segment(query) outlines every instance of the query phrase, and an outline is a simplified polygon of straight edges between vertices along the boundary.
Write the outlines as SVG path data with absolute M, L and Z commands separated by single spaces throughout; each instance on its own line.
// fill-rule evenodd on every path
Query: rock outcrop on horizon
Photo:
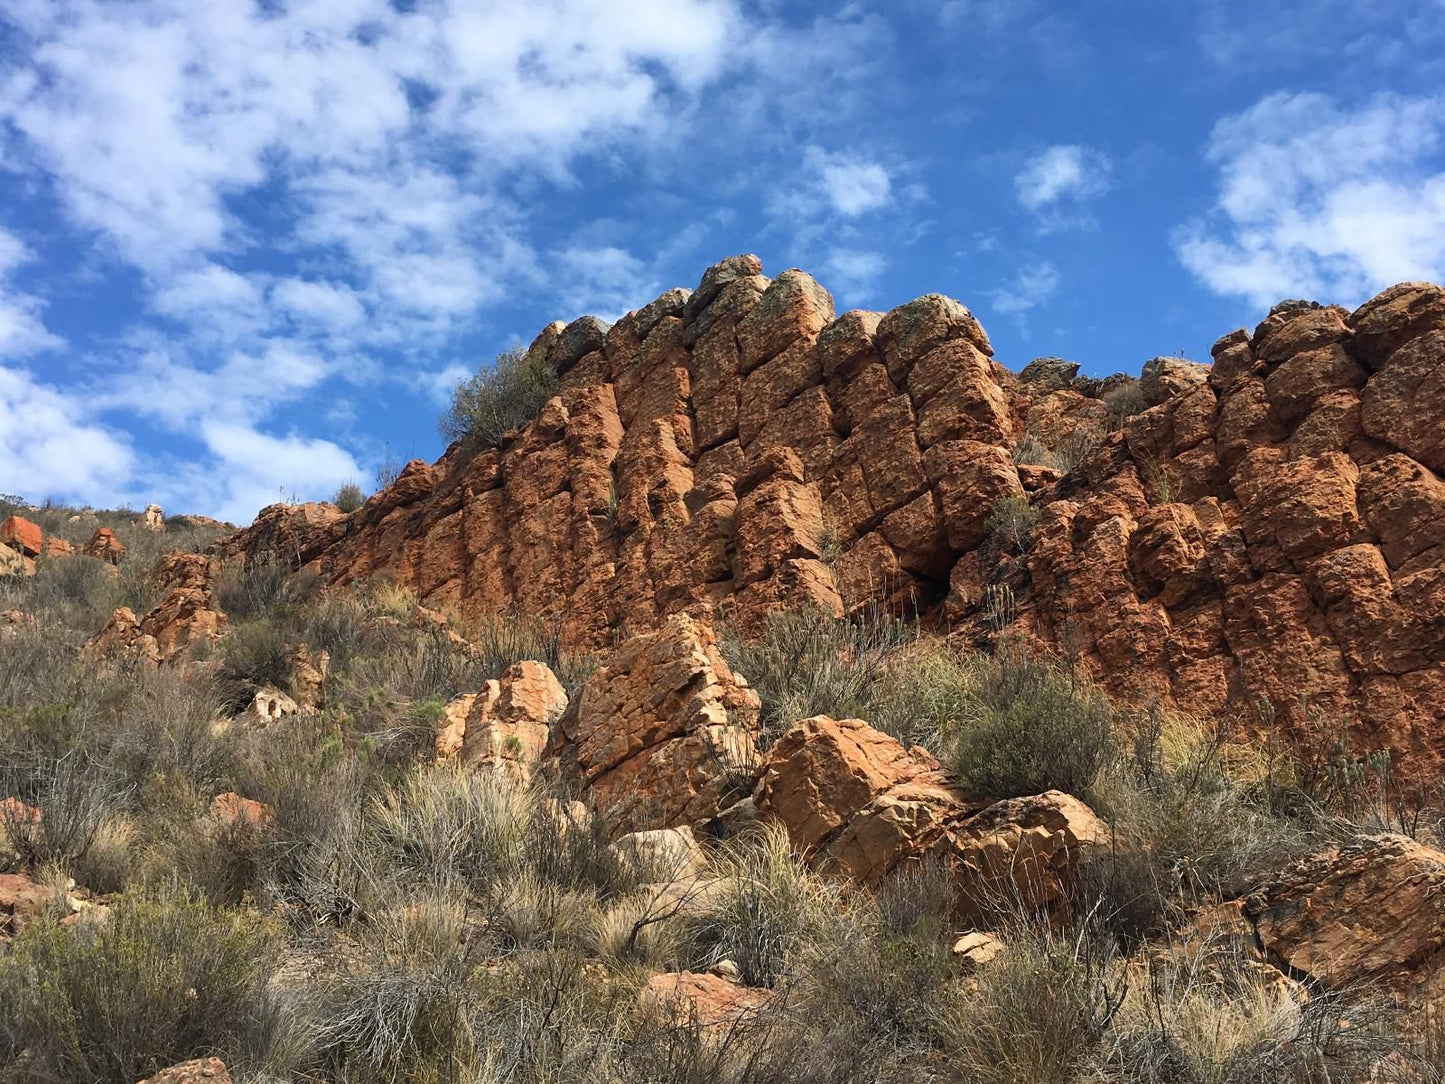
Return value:
M 1217 341 L 1211 366 L 1155 358 L 1140 389 L 1149 409 L 1120 418 L 1105 401 L 1110 382 L 1082 380 L 1058 358 L 1017 375 L 996 361 L 986 332 L 962 304 L 934 293 L 883 313 L 835 313 L 831 295 L 802 270 L 765 278 L 757 258 L 743 255 L 710 267 L 696 291 L 672 290 L 609 327 L 592 317 L 546 327 L 529 349 L 561 372 L 562 391 L 500 450 L 456 444 L 434 466 L 414 460 L 391 485 L 348 516 L 327 505 L 275 506 L 219 548 L 224 555 L 272 553 L 339 584 L 385 572 L 416 591 L 426 605 L 478 616 L 518 613 L 553 621 L 568 644 L 593 648 L 660 627 L 671 614 L 715 612 L 754 632 L 774 607 L 811 605 L 837 612 L 875 600 L 946 621 L 956 637 L 986 639 L 1004 621 L 1078 658 L 1112 694 L 1208 715 L 1269 709 L 1301 740 L 1327 744 L 1347 726 L 1357 748 L 1389 748 L 1415 778 L 1439 777 L 1445 757 L 1445 288 L 1421 283 L 1393 286 L 1355 311 L 1297 301 L 1278 305 L 1253 332 L 1240 328 Z M 1008 497 L 1025 498 L 1038 515 L 1025 545 L 1006 545 L 990 515 Z M 1068 472 L 1014 458 L 1026 437 L 1044 447 L 1093 446 Z

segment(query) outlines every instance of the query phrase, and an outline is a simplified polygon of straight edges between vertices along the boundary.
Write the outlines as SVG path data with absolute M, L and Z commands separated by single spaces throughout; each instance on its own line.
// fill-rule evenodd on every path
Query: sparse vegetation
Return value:
M 984 525 L 996 534 L 1005 548 L 1018 553 L 1026 552 L 1031 541 L 1033 531 L 1041 516 L 1040 510 L 1032 505 L 1025 495 L 1013 495 L 998 498 Z
M 500 447 L 508 433 L 534 419 L 558 389 L 558 374 L 542 359 L 530 358 L 524 349 L 514 348 L 498 354 L 492 366 L 459 383 L 453 393 L 452 403 L 439 422 L 440 431 L 448 440 L 471 439 L 484 446 Z
M 353 482 L 348 482 L 340 487 L 333 496 L 332 502 L 344 513 L 351 513 L 358 509 L 365 503 L 366 495 L 359 485 Z

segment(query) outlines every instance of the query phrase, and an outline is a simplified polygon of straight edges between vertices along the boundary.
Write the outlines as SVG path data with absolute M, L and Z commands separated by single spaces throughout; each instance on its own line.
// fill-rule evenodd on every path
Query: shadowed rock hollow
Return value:
M 386 572 L 416 590 L 426 604 L 477 616 L 516 613 L 553 620 L 569 644 L 594 647 L 659 626 L 669 614 L 713 610 L 754 631 L 773 607 L 816 605 L 835 612 L 876 599 L 947 623 L 959 637 L 985 636 L 1003 618 L 1080 659 L 1111 692 L 1211 715 L 1267 698 L 1285 724 L 1324 736 L 1348 722 L 1357 747 L 1391 747 L 1417 777 L 1440 774 L 1445 741 L 1445 289 L 1424 283 L 1394 286 L 1354 312 L 1296 301 L 1278 306 L 1252 333 L 1242 328 L 1218 340 L 1211 369 L 1156 358 L 1141 387 L 1148 410 L 1118 419 L 1100 396 L 1111 382 L 1078 380 L 1069 364 L 1046 358 L 1018 376 L 996 362 L 986 332 L 961 303 L 932 294 L 886 313 L 835 313 L 831 295 L 801 270 L 765 278 L 757 258 L 743 255 L 710 267 L 696 291 L 672 290 L 611 326 L 591 317 L 546 327 L 530 348 L 561 372 L 562 392 L 500 451 L 455 444 L 435 466 L 414 460 L 393 484 L 348 516 L 327 505 L 271 508 L 221 548 L 227 554 L 274 552 L 337 583 Z M 1006 546 L 988 521 L 999 499 L 1024 496 L 1039 515 L 1029 546 Z M 1068 474 L 1014 460 L 1020 440 L 1061 447 L 1085 434 L 1099 442 Z

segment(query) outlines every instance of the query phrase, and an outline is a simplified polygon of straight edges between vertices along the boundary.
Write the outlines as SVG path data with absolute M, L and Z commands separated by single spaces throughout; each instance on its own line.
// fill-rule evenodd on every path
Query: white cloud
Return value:
M 1260 308 L 1289 295 L 1355 303 L 1397 280 L 1445 278 L 1445 98 L 1379 96 L 1355 109 L 1341 108 L 1334 100 L 1319 94 L 1276 94 L 1215 125 L 1205 156 L 1219 168 L 1219 192 L 1213 214 L 1182 227 L 1174 241 L 1182 263 L 1215 292 L 1243 297 Z
M 327 500 L 341 484 L 368 476 L 351 454 L 332 442 L 290 434 L 277 437 L 247 425 L 212 421 L 201 426 L 200 435 L 209 450 L 223 465 L 223 473 L 212 472 L 211 480 L 202 484 L 213 515 L 234 522 L 248 522 L 261 507 L 277 501 L 320 497 Z
M 662 289 L 646 263 L 625 249 L 615 246 L 576 247 L 566 249 L 557 254 L 554 281 L 559 284 L 565 314 L 571 315 L 594 314 L 612 323 L 629 311 L 641 307 L 659 294 Z
M 817 184 L 836 212 L 850 218 L 886 207 L 892 200 L 891 173 L 877 161 L 843 152 L 830 154 L 817 146 L 808 148 L 805 158 L 806 167 L 815 174 Z
M 278 281 L 271 289 L 270 300 L 276 308 L 299 321 L 313 321 L 333 330 L 340 331 L 355 327 L 365 319 L 365 310 L 355 291 L 347 285 L 291 278 Z
M 1003 314 L 1018 318 L 1049 301 L 1056 292 L 1061 280 L 1058 272 L 1050 263 L 1044 262 L 1024 268 L 1005 286 L 988 292 L 993 308 Z
M 828 255 L 824 263 L 824 285 L 837 294 L 859 298 L 867 298 L 888 266 L 885 257 L 878 251 L 849 248 L 835 248 Z
M 1110 165 L 1108 157 L 1100 151 L 1077 145 L 1053 145 L 1030 159 L 1015 177 L 1015 187 L 1018 200 L 1029 211 L 1039 213 L 1051 211 L 1062 203 L 1082 201 L 1102 194 L 1109 188 Z
M 0 228 L 0 358 L 26 357 L 60 346 L 62 341 L 46 329 L 41 316 L 43 303 L 39 298 L 12 288 L 11 281 L 15 269 L 33 260 L 34 255 L 16 236 Z
M 135 462 L 135 476 L 176 506 L 238 514 L 242 496 L 272 499 L 274 486 L 320 485 L 355 460 L 340 446 L 318 438 L 348 384 L 375 380 L 377 356 L 405 358 L 407 392 L 443 396 L 457 373 L 429 359 L 453 356 L 482 329 L 484 307 L 521 294 L 561 310 L 615 316 L 654 297 L 666 260 L 633 256 L 634 240 L 585 233 L 583 202 L 560 217 L 573 236 L 557 243 L 558 217 L 537 212 L 553 192 L 590 186 L 599 170 L 615 178 L 671 169 L 681 143 L 749 135 L 784 146 L 796 164 L 799 117 L 836 119 L 844 93 L 866 102 L 874 90 L 864 73 L 885 22 L 856 8 L 806 19 L 784 18 L 775 4 L 741 6 L 740 0 L 634 0 L 621 18 L 616 0 L 422 0 L 288 0 L 284 3 L 196 3 L 191 0 L 8 0 L 0 20 L 10 34 L 0 84 L 3 167 L 57 206 L 76 246 L 107 273 L 116 263 L 137 270 L 142 295 L 135 326 L 120 331 L 87 368 L 86 405 L 118 424 L 146 423 L 182 440 L 200 440 L 204 459 L 193 468 L 149 456 Z M 886 167 L 860 154 L 817 152 L 807 182 L 812 198 L 836 220 L 856 218 L 906 197 Z M 0 351 L 33 351 L 56 343 L 39 322 L 40 301 L 7 291 L 0 279 Z M 714 86 L 727 92 L 728 130 L 699 122 L 701 95 Z M 281 477 L 311 451 L 327 469 L 311 480 Z
M 90 421 L 82 399 L 38 382 L 23 369 L 0 365 L 0 491 L 36 499 L 50 498 L 101 501 L 127 480 L 135 460 L 125 440 Z

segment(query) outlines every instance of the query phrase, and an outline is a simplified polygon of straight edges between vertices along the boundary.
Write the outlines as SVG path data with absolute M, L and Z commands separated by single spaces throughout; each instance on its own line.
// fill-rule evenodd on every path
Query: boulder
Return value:
M 0 940 L 18 933 L 27 923 L 40 915 L 50 906 L 62 906 L 66 915 L 79 910 L 79 903 L 56 886 L 39 884 L 23 873 L 0 873 Z
M 251 722 L 258 726 L 266 726 L 283 718 L 297 714 L 301 709 L 294 699 L 273 685 L 268 684 L 256 692 L 246 713 Z
M 224 1062 L 215 1056 L 189 1061 L 167 1068 L 139 1082 L 139 1084 L 231 1084 L 232 1078 Z
M 1001 956 L 1006 950 L 1006 943 L 999 937 L 991 933 L 979 931 L 971 931 L 960 936 L 952 946 L 952 954 L 973 968 L 985 967 Z
M 43 534 L 39 526 L 19 516 L 12 515 L 0 523 L 0 543 L 26 557 L 33 558 L 42 554 Z
M 273 822 L 273 816 L 269 808 L 256 800 L 244 798 L 235 792 L 225 792 L 215 796 L 211 804 L 203 828 L 209 830 L 243 828 L 259 830 L 269 827 Z
M 135 525 L 149 530 L 160 531 L 165 529 L 165 519 L 163 511 L 159 505 L 151 504 L 145 510 L 141 516 L 135 521 Z
M 117 565 L 125 558 L 126 548 L 109 527 L 100 527 L 81 551 L 84 555 L 100 560 L 112 565 Z
M 47 558 L 59 558 L 73 556 L 76 552 L 75 546 L 67 540 L 53 536 L 49 536 L 44 539 L 41 550 L 41 556 Z
M 707 973 L 679 972 L 652 975 L 638 996 L 639 1015 L 664 1023 L 699 1028 L 707 1039 L 720 1040 L 759 1025 L 776 998 L 770 990 L 742 986 L 718 975 Z
M 133 611 L 127 607 L 119 607 L 114 611 L 105 626 L 87 642 L 87 650 L 98 657 L 105 658 L 127 655 L 154 666 L 161 662 L 161 651 L 154 637 L 144 632 Z
M 821 715 L 795 724 L 776 742 L 764 761 L 754 801 L 761 813 L 782 822 L 794 847 L 820 869 L 841 871 L 864 883 L 876 883 L 911 860 L 942 859 L 953 868 L 965 904 L 980 918 L 1001 899 L 1018 900 L 1028 907 L 1058 911 L 1067 909 L 1069 888 L 1083 850 L 1108 840 L 1107 828 L 1084 803 L 1059 791 L 995 802 L 963 796 L 935 759 L 921 748 L 910 749 L 860 720 L 836 720 Z
M 654 633 L 635 637 L 618 648 L 608 665 L 592 675 L 554 728 L 554 748 L 567 772 L 592 789 L 599 810 L 617 831 L 686 826 L 710 818 L 726 805 L 729 793 L 745 794 L 751 788 L 755 764 L 754 738 L 760 707 L 759 696 L 722 659 L 711 627 L 679 614 Z
M 325 681 L 330 671 L 330 654 L 323 650 L 313 652 L 307 644 L 301 644 L 287 651 L 287 685 L 300 710 L 307 713 L 315 713 L 321 705 Z
M 161 662 L 168 662 L 177 658 L 194 645 L 208 644 L 218 639 L 227 625 L 226 615 L 214 607 L 212 592 L 208 589 L 183 587 L 170 590 L 157 605 L 139 621 L 141 632 L 154 639 Z
M 1439 994 L 1445 986 L 1441 973 L 1445 960 L 1445 853 L 1399 835 L 1364 836 L 1318 852 L 1287 869 L 1232 908 L 1249 926 L 1266 959 L 1293 976 L 1330 989 L 1353 989 L 1367 983 L 1382 983 L 1402 993 Z
M 36 565 L 34 560 L 7 546 L 0 545 L 0 576 L 31 576 L 35 574 Z
M 685 882 L 706 867 L 707 859 L 689 826 L 630 833 L 617 838 L 610 846 L 611 851 L 625 864 L 634 870 L 642 881 L 664 883 Z
M 546 665 L 527 660 L 512 666 L 498 679 L 489 680 L 479 693 L 459 696 L 447 706 L 439 726 L 435 745 L 439 760 L 456 760 L 467 766 L 505 767 L 519 778 L 526 778 L 548 745 L 551 726 L 567 707 L 567 696 L 558 679 Z
M 1207 381 L 1210 369 L 1207 365 L 1175 357 L 1155 357 L 1144 364 L 1140 379 L 1140 390 L 1148 406 L 1157 406 Z
M 1066 390 L 1072 388 L 1080 367 L 1079 363 L 1066 361 L 1062 358 L 1049 356 L 1037 358 L 1024 367 L 1019 376 L 1023 383 L 1041 392 Z

